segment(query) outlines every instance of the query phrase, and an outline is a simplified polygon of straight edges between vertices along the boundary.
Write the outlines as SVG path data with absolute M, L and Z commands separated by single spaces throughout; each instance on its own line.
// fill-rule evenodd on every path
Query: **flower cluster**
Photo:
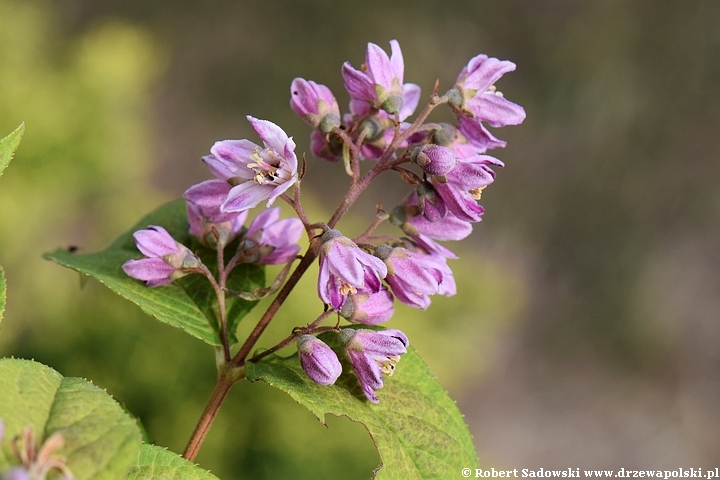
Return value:
M 290 263 L 300 251 L 297 241 L 305 230 L 312 242 L 300 265 L 284 286 L 283 300 L 315 257 L 320 262 L 317 289 L 324 313 L 268 352 L 296 341 L 300 364 L 311 380 L 321 385 L 332 385 L 343 370 L 336 352 L 314 335 L 334 330 L 368 400 L 379 402 L 375 392 L 383 386 L 382 374 L 391 375 L 410 342 L 400 330 L 376 330 L 319 326 L 333 312 L 353 324 L 376 326 L 392 318 L 395 298 L 409 307 L 428 309 L 432 295 L 453 296 L 456 292 L 455 280 L 447 261 L 458 257 L 437 241 L 462 240 L 472 232 L 473 224 L 480 221 L 485 209 L 478 203 L 485 188 L 495 181 L 494 168 L 504 164 L 486 152 L 506 145 L 486 128 L 520 124 L 526 115 L 522 107 L 505 99 L 494 85 L 504 74 L 515 69 L 515 64 L 482 55 L 475 56 L 459 73 L 455 85 L 443 96 L 434 95 L 412 124 L 404 121 L 416 112 L 421 95 L 420 86 L 404 82 L 404 61 L 398 41 L 390 41 L 390 56 L 379 45 L 368 44 L 364 64 L 358 69 L 347 62 L 340 69 L 349 98 L 348 112 L 344 114 L 329 87 L 298 77 L 291 84 L 290 108 L 313 129 L 310 140 L 312 154 L 327 161 L 342 161 L 352 179 L 351 187 L 329 223 L 310 223 L 301 205 L 300 178 L 294 141 L 280 127 L 268 121 L 247 117 L 263 145 L 245 139 L 218 141 L 203 158 L 214 178 L 192 186 L 185 193 L 190 234 L 206 247 L 217 249 L 220 263 L 224 248 L 237 239 L 238 248 L 227 269 L 241 262 L 259 265 Z M 152 286 L 163 286 L 188 273 L 209 273 L 198 256 L 172 238 L 162 227 L 153 226 L 135 233 L 136 246 L 148 258 L 129 260 L 123 267 L 127 274 Z M 412 187 L 401 203 L 386 213 L 380 208 L 374 221 L 362 235 L 350 239 L 334 227 L 351 204 L 378 174 L 395 170 Z M 441 105 L 448 105 L 456 117 L 455 123 L 424 123 L 431 111 Z M 402 236 L 373 237 L 373 231 L 384 219 L 401 229 Z M 279 219 L 279 208 L 269 208 L 279 197 L 297 212 L 298 218 Z M 267 207 L 245 228 L 248 211 L 264 202 Z M 270 312 L 254 331 L 261 333 L 275 312 Z M 253 336 L 239 351 L 246 356 L 257 338 Z M 215 284 L 218 295 L 223 295 L 225 272 Z M 258 361 L 266 354 L 260 353 L 247 361 Z M 282 284 L 286 277 L 280 274 L 275 283 Z
M 334 229 L 324 230 L 319 258 L 318 294 L 322 301 L 352 323 L 377 325 L 393 317 L 393 298 L 411 307 L 426 309 L 430 304 L 430 295 L 439 294 L 450 296 L 456 293 L 455 280 L 446 260 L 457 256 L 435 240 L 462 240 L 472 232 L 472 224 L 481 220 L 484 209 L 477 203 L 483 190 L 495 180 L 493 168 L 504 165 L 485 151 L 506 145 L 487 130 L 483 123 L 496 127 L 520 123 L 525 115 L 521 107 L 503 98 L 493 85 L 503 74 L 514 69 L 514 64 L 480 55 L 472 59 L 459 75 L 456 84 L 440 101 L 450 105 L 457 118 L 457 124 L 436 124 L 430 128 L 414 128 L 403 121 L 415 112 L 420 96 L 420 87 L 403 82 L 404 64 L 399 44 L 393 39 L 390 56 L 377 45 L 368 44 L 365 64 L 359 70 L 346 63 L 341 67 L 345 86 L 350 98 L 349 110 L 339 125 L 338 102 L 327 87 L 302 79 L 293 80 L 291 106 L 314 130 L 311 137 L 312 150 L 317 157 L 332 161 L 340 160 L 348 136 L 359 140 L 359 158 L 400 164 L 405 157 L 420 169 L 422 177 L 415 175 L 415 188 L 389 216 L 390 222 L 401 228 L 406 237 L 394 242 L 360 246 Z M 344 329 L 339 335 L 367 398 L 377 403 L 374 391 L 382 386 L 381 372 L 389 374 L 408 344 L 407 338 L 397 330 L 377 331 Z M 313 357 L 301 351 L 302 366 L 313 380 L 326 385 L 328 377 L 319 374 L 319 364 L 327 361 L 326 372 L 337 362 L 331 350 L 324 345 L 321 355 Z M 409 156 L 398 155 L 397 149 L 405 149 Z

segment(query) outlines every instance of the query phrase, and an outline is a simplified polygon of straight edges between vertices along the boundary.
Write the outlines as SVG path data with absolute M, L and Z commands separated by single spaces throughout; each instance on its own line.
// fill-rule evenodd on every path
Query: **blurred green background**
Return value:
M 382 2 L 276 1 L 0 0 L 0 137 L 26 121 L 26 132 L 15 159 L 0 180 L 0 261 L 8 276 L 8 308 L 0 329 L 0 355 L 34 358 L 69 376 L 89 377 L 139 416 L 156 443 L 181 452 L 214 384 L 213 351 L 204 344 L 153 320 L 96 283 L 39 258 L 43 252 L 73 244 L 88 252 L 103 248 L 139 218 L 210 175 L 199 159 L 217 139 L 255 138 L 244 115 L 271 119 L 296 138 L 299 152 L 309 151 L 309 130 L 289 109 L 289 84 L 296 75 L 329 85 L 343 105 L 347 101 L 339 71 L 343 61 L 361 64 L 368 40 L 388 49 L 388 40 L 399 39 L 406 63 L 405 80 L 421 85 L 426 98 L 436 78 L 446 90 L 472 55 L 483 53 L 514 61 L 519 67 L 497 84 L 506 97 L 524 106 L 529 116 L 523 125 L 495 131 L 509 146 L 493 153 L 508 164 L 482 198 L 486 216 L 469 239 L 452 247 L 462 256 L 453 264 L 460 291 L 455 298 L 436 298 L 427 312 L 401 308 L 388 326 L 403 329 L 467 416 L 483 465 L 504 468 L 711 468 L 720 456 L 720 27 L 720 3 L 711 1 L 653 2 L 543 0 Z M 363 428 L 342 418 L 330 418 L 328 429 L 284 395 L 258 383 L 235 386 L 197 460 L 224 479 L 368 478 L 378 459 Z M 328 218 L 348 181 L 341 167 L 309 158 L 304 194 L 313 219 Z M 407 189 L 390 175 L 369 191 L 340 229 L 351 236 L 363 231 L 378 201 L 391 208 Z M 265 339 L 266 345 L 318 314 L 311 271 Z M 240 328 L 252 328 L 252 314 Z

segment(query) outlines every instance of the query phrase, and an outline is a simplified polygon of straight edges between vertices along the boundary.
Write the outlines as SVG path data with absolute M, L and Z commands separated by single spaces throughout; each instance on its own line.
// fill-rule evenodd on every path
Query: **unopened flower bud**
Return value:
M 379 292 L 373 293 L 358 293 L 353 295 L 349 295 L 340 312 L 341 316 L 351 322 L 356 323 L 361 323 L 367 325 L 376 325 L 385 322 L 391 318 L 394 312 L 393 301 L 394 298 L 387 288 L 382 286 Z
M 295 78 L 291 85 L 291 107 L 303 120 L 314 128 L 326 133 L 332 131 L 333 128 L 340 125 L 340 113 L 337 101 L 328 87 L 300 78 Z
M 297 339 L 299 357 L 302 368 L 313 381 L 321 385 L 333 385 L 342 372 L 342 367 L 334 351 L 326 344 L 312 335 L 303 335 Z
M 412 159 L 421 169 L 430 175 L 443 176 L 447 174 L 455 168 L 457 161 L 454 152 L 449 148 L 442 146 L 431 144 L 416 148 L 413 154 Z

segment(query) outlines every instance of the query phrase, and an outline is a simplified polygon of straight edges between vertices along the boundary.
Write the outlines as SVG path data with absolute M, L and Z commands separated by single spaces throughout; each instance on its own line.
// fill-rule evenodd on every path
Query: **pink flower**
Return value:
M 388 268 L 388 274 L 385 279 L 398 299 L 405 304 L 416 308 L 425 309 L 430 305 L 429 295 L 440 294 L 451 296 L 455 294 L 455 284 L 452 272 L 445 262 L 443 257 L 412 252 L 404 248 L 398 247 L 393 248 L 388 245 L 380 245 L 375 249 L 375 254 L 384 261 Z
M 369 42 L 366 53 L 366 61 L 362 70 L 355 69 L 347 62 L 343 65 L 342 70 L 345 86 L 353 100 L 365 101 L 374 107 L 385 111 L 390 114 L 394 114 L 403 111 L 404 105 L 404 99 L 406 95 L 417 96 L 416 93 L 406 92 L 406 88 L 412 90 L 419 95 L 419 87 L 413 84 L 403 85 L 404 63 L 401 51 L 397 40 L 390 40 L 391 56 L 375 44 Z
M 392 329 L 376 331 L 361 329 L 356 330 L 347 328 L 340 331 L 339 338 L 340 342 L 345 346 L 345 351 L 353 366 L 365 396 L 373 403 L 380 403 L 374 392 L 383 387 L 384 383 L 382 377 L 383 373 L 389 376 L 393 374 L 401 355 L 407 353 L 408 339 L 402 331 Z
M 217 142 L 211 149 L 211 155 L 202 158 L 215 176 L 233 185 L 221 207 L 222 212 L 240 212 L 254 207 L 267 198 L 267 206 L 271 205 L 277 197 L 283 193 L 297 181 L 297 158 L 294 152 L 295 143 L 280 127 L 266 120 L 261 120 L 248 116 L 249 121 L 264 143 L 263 147 L 246 140 L 228 140 Z M 195 203 L 199 203 L 186 195 L 186 197 Z
M 340 311 L 341 316 L 351 322 L 369 325 L 376 325 L 384 322 L 388 320 L 393 316 L 394 312 L 393 302 L 394 298 L 386 287 L 381 285 L 378 290 L 373 291 L 375 288 L 368 288 L 367 285 L 363 288 L 358 290 L 356 294 L 348 295 Z
M 147 258 L 126 261 L 122 267 L 125 273 L 134 278 L 144 281 L 147 286 L 152 287 L 166 285 L 188 273 L 184 270 L 195 268 L 199 266 L 200 260 L 186 247 L 175 241 L 163 227 L 149 225 L 148 229 L 136 231 L 133 235 L 137 247 Z
M 273 207 L 262 212 L 252 221 L 241 243 L 239 248 L 246 251 L 250 256 L 246 261 L 257 265 L 278 264 L 286 263 L 296 256 L 301 249 L 297 243 L 304 230 L 302 223 L 298 218 L 288 218 L 279 220 L 280 207 Z
M 504 166 L 501 161 L 493 157 L 485 155 L 476 155 L 461 160 L 452 172 L 446 176 L 446 182 L 441 182 L 433 179 L 433 184 L 439 194 L 443 199 L 449 211 L 459 219 L 466 222 L 477 222 L 481 220 L 484 208 L 476 203 L 481 198 L 482 190 L 494 181 L 495 174 L 490 166 Z
M 379 291 L 381 284 L 379 280 L 387 275 L 387 267 L 380 259 L 361 250 L 356 244 L 336 230 L 326 230 L 322 237 L 324 243 L 320 248 L 319 264 L 318 293 L 322 301 L 338 310 L 342 307 L 348 295 L 354 294 L 366 286 L 376 286 L 373 293 Z
M 190 234 L 199 239 L 205 245 L 215 249 L 218 243 L 223 246 L 228 244 L 239 235 L 247 216 L 247 211 L 223 213 L 220 208 L 232 188 L 226 181 L 216 179 L 202 182 L 189 188 L 184 195 L 187 200 L 187 211 Z M 196 204 L 189 199 L 196 200 Z
M 311 81 L 307 81 L 301 78 L 295 78 L 291 85 L 291 107 L 295 113 L 299 115 L 303 120 L 314 128 L 326 133 L 331 131 L 340 125 L 340 115 L 338 103 L 329 88 Z
M 455 87 L 461 93 L 462 101 L 458 106 L 462 113 L 474 118 L 479 122 L 483 121 L 494 127 L 501 127 L 507 125 L 516 125 L 522 123 L 525 117 L 525 112 L 522 107 L 505 99 L 501 93 L 496 90 L 494 83 L 506 73 L 515 70 L 515 64 L 509 61 L 503 61 L 481 54 L 471 59 L 458 76 Z

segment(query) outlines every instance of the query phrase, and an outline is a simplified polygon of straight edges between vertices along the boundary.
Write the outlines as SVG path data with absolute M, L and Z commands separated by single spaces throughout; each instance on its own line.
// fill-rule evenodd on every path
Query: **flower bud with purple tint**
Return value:
M 291 85 L 291 107 L 294 112 L 300 116 L 303 120 L 314 128 L 328 134 L 334 128 L 340 126 L 340 113 L 337 101 L 328 87 L 300 78 L 295 78 Z
M 337 356 L 333 350 L 326 344 L 312 335 L 303 335 L 298 338 L 297 342 L 299 358 L 302 368 L 313 381 L 321 385 L 333 385 L 342 372 L 342 368 Z
M 394 297 L 386 287 L 381 286 L 379 291 L 372 293 L 371 291 L 363 292 L 359 291 L 355 294 L 349 295 L 345 301 L 339 313 L 344 318 L 353 323 L 359 323 L 367 325 L 376 325 L 384 322 L 390 319 L 394 313 L 393 301 Z
M 432 144 L 428 144 L 421 147 L 417 147 L 413 152 L 412 157 L 412 161 L 418 165 L 423 171 L 430 175 L 444 176 L 455 168 L 457 161 L 454 153 L 450 148 Z

